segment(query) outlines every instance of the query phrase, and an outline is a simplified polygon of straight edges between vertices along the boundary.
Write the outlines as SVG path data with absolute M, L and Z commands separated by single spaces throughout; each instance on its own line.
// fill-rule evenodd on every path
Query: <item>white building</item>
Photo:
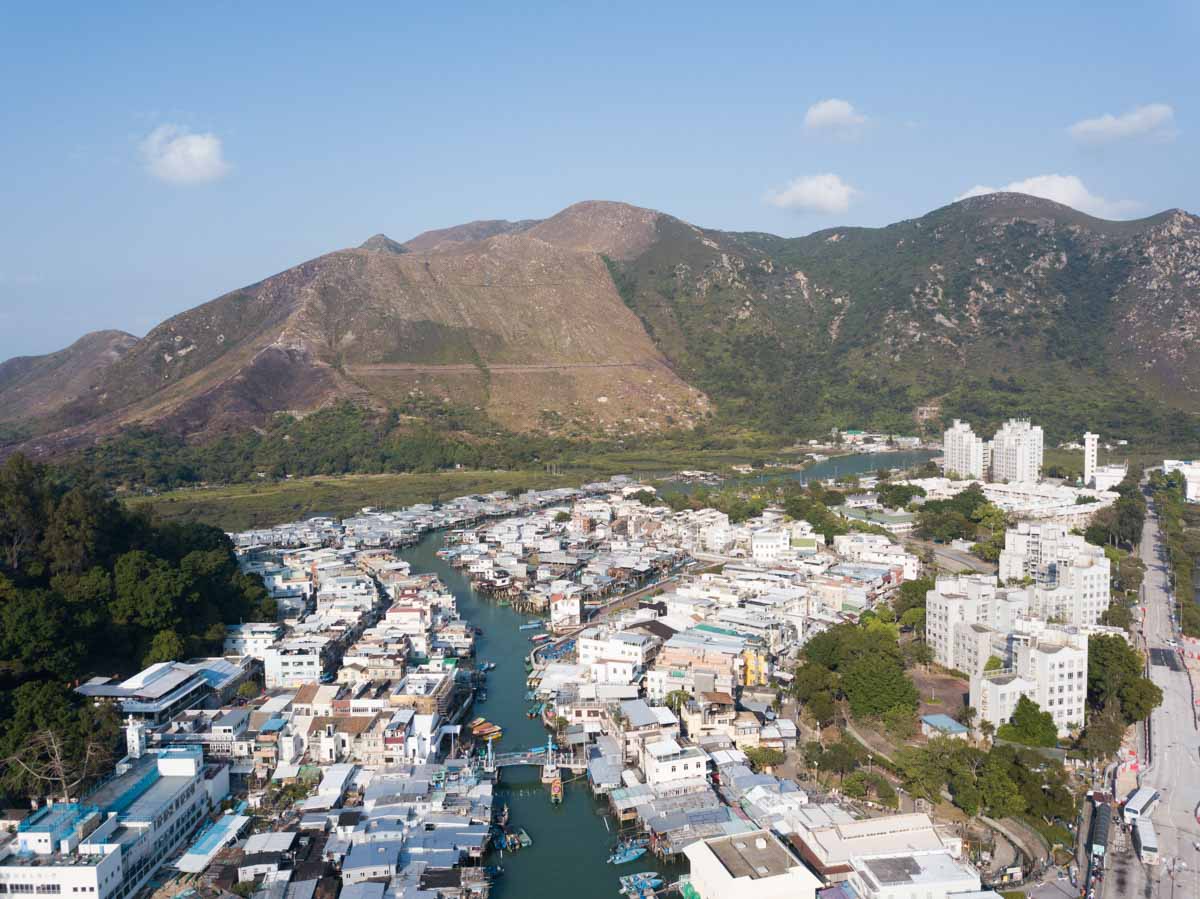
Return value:
M 781 528 L 764 527 L 754 531 L 751 537 L 751 555 L 756 562 L 771 563 L 777 561 L 790 548 L 790 534 L 787 529 Z
M 991 654 L 990 645 L 996 641 L 1003 642 L 1004 635 L 1016 629 L 1019 618 L 1028 614 L 1030 598 L 1029 591 L 1022 588 L 1000 588 L 993 577 L 985 575 L 938 577 L 934 589 L 926 594 L 926 637 L 937 663 L 945 667 L 971 675 L 982 670 Z
M 981 479 L 985 477 L 985 451 L 984 442 L 973 431 L 969 424 L 955 419 L 951 427 L 944 432 L 943 444 L 944 468 L 947 475 L 953 474 L 970 479 Z
M 641 764 L 646 784 L 653 786 L 691 780 L 702 780 L 707 776 L 708 754 L 696 746 L 680 746 L 674 739 L 664 739 L 644 744 L 642 748 Z
M 1088 431 L 1084 436 L 1084 451 L 1083 486 L 1100 491 L 1110 491 L 1123 481 L 1128 471 L 1127 465 L 1112 465 L 1098 466 L 1098 435 Z
M 229 655 L 250 656 L 260 660 L 264 659 L 267 649 L 283 636 L 283 626 L 277 623 L 267 622 L 254 622 L 227 625 L 222 654 Z
M 761 830 L 694 842 L 683 849 L 690 866 L 690 886 L 701 899 L 812 899 L 822 883 L 770 831 Z
M 851 860 L 852 871 L 847 881 L 860 899 L 945 899 L 961 894 L 978 894 L 982 884 L 978 873 L 966 863 L 955 859 L 947 852 L 935 851 L 876 857 L 857 857 Z
M 999 482 L 1036 483 L 1039 479 L 1043 460 L 1044 444 L 1042 427 L 1032 425 L 1028 420 L 1010 419 L 996 433 L 992 441 L 991 466 L 991 480 Z
M 116 899 L 137 894 L 205 819 L 210 809 L 228 793 L 228 767 L 205 767 L 199 747 L 187 747 L 128 757 L 118 764 L 116 774 L 79 802 L 62 802 L 39 809 L 25 820 L 15 838 L 0 848 L 0 894 L 84 895 L 92 899 Z
M 1110 603 L 1111 563 L 1102 548 L 1088 543 L 1083 537 L 1070 533 L 1064 525 L 1050 523 L 1032 524 L 1023 522 L 1006 532 L 1005 547 L 1000 556 L 998 574 L 1003 581 L 1031 578 L 1037 586 L 1032 598 L 1031 611 L 1038 616 L 1077 626 L 1096 624 Z
M 1200 502 L 1200 461 L 1164 460 L 1163 465 L 1164 473 L 1178 472 L 1185 478 L 1185 497 L 1188 502 Z
M 1083 725 L 1087 686 L 1087 635 L 1079 631 L 1049 628 L 1038 636 L 1018 641 L 1013 649 L 1012 665 L 998 671 L 972 674 L 970 690 L 970 703 L 977 711 L 981 721 L 990 721 L 996 728 L 1010 719 L 1021 696 L 1027 696 L 1052 715 L 1060 737 Z

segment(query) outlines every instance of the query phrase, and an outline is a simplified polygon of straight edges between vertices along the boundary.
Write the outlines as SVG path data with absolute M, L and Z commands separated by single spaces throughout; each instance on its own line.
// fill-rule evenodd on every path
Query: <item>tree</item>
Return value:
M 1114 700 L 1118 702 L 1127 725 L 1143 719 L 1162 702 L 1162 690 L 1143 675 L 1142 656 L 1122 638 L 1116 635 L 1092 635 L 1088 643 L 1088 677 L 1087 681 L 1088 703 L 1095 710 L 1100 710 Z
M 173 629 L 165 629 L 158 632 L 154 637 L 146 654 L 141 661 L 144 667 L 160 662 L 181 660 L 185 655 L 183 641 Z
M 927 613 L 925 608 L 910 608 L 905 611 L 900 619 L 900 624 L 903 629 L 910 630 L 923 635 L 925 631 Z
M 905 612 L 914 608 L 925 609 L 927 593 L 935 588 L 935 581 L 931 578 L 922 578 L 902 582 L 893 601 L 893 609 L 902 620 Z
M 998 738 L 1025 744 L 1031 746 L 1052 747 L 1057 745 L 1057 728 L 1050 713 L 1041 711 L 1039 705 L 1023 694 L 1019 699 L 1010 722 L 1001 726 L 997 732 Z
M 892 709 L 898 708 L 915 711 L 919 702 L 919 696 L 915 687 L 895 660 L 877 655 L 863 656 L 853 662 L 842 676 L 842 687 L 855 717 L 868 717 L 882 715 Z
M 554 517 L 554 522 L 560 524 L 569 522 L 571 519 L 571 513 L 564 511 L 558 511 Z
M 1080 744 L 1088 758 L 1095 763 L 1113 757 L 1120 748 L 1126 728 L 1125 722 L 1118 702 L 1114 701 L 1106 704 L 1100 712 L 1091 715 L 1081 739 Z
M 786 758 L 785 754 L 777 749 L 766 747 L 750 747 L 744 751 L 748 760 L 755 771 L 761 771 L 768 768 L 783 764 Z
M 984 671 L 988 672 L 1000 670 L 1004 667 L 1004 662 L 999 656 L 991 655 L 985 663 Z
M 1009 775 L 1007 768 L 1002 759 L 993 754 L 985 764 L 977 783 L 982 801 L 992 817 L 1001 818 L 1017 814 L 1025 809 L 1025 802 L 1016 784 Z
M 973 706 L 965 705 L 956 710 L 954 716 L 957 721 L 970 729 L 978 713 Z
M 836 705 L 831 693 L 822 693 L 814 696 L 808 703 L 806 707 L 810 714 L 820 727 L 827 727 L 833 722 L 836 716 Z
M 666 695 L 664 703 L 676 716 L 679 716 L 686 705 L 691 701 L 692 697 L 688 691 L 684 690 L 674 690 Z
M 258 696 L 261 691 L 261 685 L 257 682 L 252 680 L 248 680 L 239 685 L 237 691 L 237 695 L 244 699 L 250 699 Z

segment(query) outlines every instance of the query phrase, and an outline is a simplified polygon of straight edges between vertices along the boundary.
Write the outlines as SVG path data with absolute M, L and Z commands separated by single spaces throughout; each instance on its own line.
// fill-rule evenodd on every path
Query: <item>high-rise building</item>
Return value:
M 1062 525 L 1050 523 L 1034 524 L 1023 522 L 1006 532 L 1004 549 L 999 558 L 999 577 L 1003 582 L 1031 578 L 1035 583 L 1030 610 L 1035 615 L 1077 626 L 1095 625 L 1109 605 L 1111 565 L 1102 548 L 1090 544 L 1082 537 L 1071 533 Z
M 951 427 L 944 432 L 943 451 L 945 472 L 949 475 L 953 474 L 961 477 L 981 479 L 985 476 L 984 443 L 973 431 L 969 424 L 955 419 Z
M 1010 419 L 996 433 L 992 441 L 991 480 L 999 482 L 1024 483 L 1035 483 L 1039 480 L 1043 459 L 1043 432 L 1041 427 L 1032 425 L 1028 420 Z
M 1098 435 L 1087 431 L 1084 435 L 1084 449 L 1083 482 L 1084 487 L 1090 487 L 1094 486 L 1095 477 L 1098 459 Z

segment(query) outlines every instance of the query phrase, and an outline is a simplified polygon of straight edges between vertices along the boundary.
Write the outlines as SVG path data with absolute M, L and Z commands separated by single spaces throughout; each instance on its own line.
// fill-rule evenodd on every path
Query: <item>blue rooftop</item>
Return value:
M 922 722 L 938 730 L 948 734 L 964 734 L 968 733 L 968 729 L 963 725 L 944 713 L 935 714 L 922 716 Z

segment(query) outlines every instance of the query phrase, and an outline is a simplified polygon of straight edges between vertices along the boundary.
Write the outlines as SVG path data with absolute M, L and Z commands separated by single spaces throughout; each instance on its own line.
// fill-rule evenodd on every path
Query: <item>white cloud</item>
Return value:
M 1116 218 L 1134 211 L 1139 207 L 1138 203 L 1126 200 L 1112 201 L 1092 193 L 1076 175 L 1047 174 L 1032 177 L 1000 187 L 977 185 L 954 198 L 958 200 L 1002 191 L 1021 193 L 1048 199 L 1096 216 Z
M 851 133 L 867 123 L 867 118 L 856 110 L 852 104 L 842 99 L 831 98 L 817 102 L 809 107 L 804 118 L 804 127 L 810 130 L 836 132 L 844 134 Z
M 212 133 L 197 134 L 175 125 L 166 124 L 155 129 L 142 142 L 140 148 L 148 170 L 154 177 L 167 182 L 179 184 L 193 184 L 218 180 L 226 175 L 230 169 L 223 156 L 221 139 Z
M 844 213 L 861 192 L 833 173 L 796 177 L 782 188 L 768 192 L 767 202 L 778 208 L 799 211 L 823 213 Z
M 1070 126 L 1067 131 L 1075 140 L 1086 143 L 1104 143 L 1142 136 L 1173 137 L 1172 125 L 1174 117 L 1174 111 L 1171 106 L 1160 102 L 1137 107 L 1118 116 L 1106 114 L 1096 118 L 1082 120 Z

